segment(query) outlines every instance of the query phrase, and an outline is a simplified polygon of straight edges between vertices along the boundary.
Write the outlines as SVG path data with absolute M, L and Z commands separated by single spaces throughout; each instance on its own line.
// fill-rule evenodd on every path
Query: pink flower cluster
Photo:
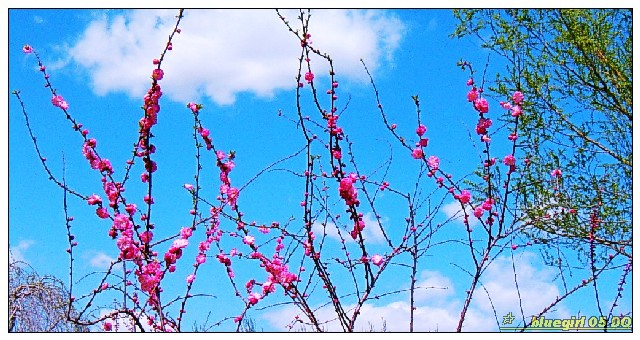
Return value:
M 439 163 L 439 158 L 436 156 L 430 156 L 427 161 L 427 163 L 431 171 L 432 172 L 433 172 L 439 169 L 440 161 Z
M 164 256 L 165 264 L 169 271 L 171 272 L 175 271 L 175 264 L 177 260 L 181 258 L 182 254 L 182 250 L 188 246 L 188 240 L 192 234 L 192 229 L 188 227 L 181 228 L 180 238 L 175 240 L 169 249 Z
M 470 202 L 471 198 L 471 193 L 467 190 L 462 190 L 460 194 L 454 194 L 454 198 L 458 200 L 462 203 L 465 204 Z
M 339 117 L 339 116 L 333 114 L 329 114 L 327 117 L 327 126 L 331 135 L 336 136 L 341 140 L 343 132 L 342 128 L 338 127 L 337 125 L 337 121 Z
M 124 190 L 121 183 L 108 182 L 105 177 L 102 178 L 103 184 L 103 189 L 109 200 L 109 206 L 116 207 L 117 203 L 120 193 Z M 133 208 L 135 210 L 135 204 Z
M 152 79 L 155 80 L 162 80 L 164 75 L 164 74 L 163 70 L 158 68 L 159 69 L 154 69 L 152 73 Z
M 428 138 L 422 138 L 425 132 L 426 134 L 427 129 L 424 125 L 420 124 L 416 129 L 416 133 L 420 138 L 419 142 L 417 143 L 416 143 L 415 147 L 412 151 L 412 157 L 415 159 L 420 159 L 424 157 L 424 153 L 423 148 L 427 146 L 429 141 Z
M 265 283 L 263 283 L 263 294 L 267 295 L 266 294 L 270 292 L 275 291 L 274 283 L 280 284 L 285 290 L 289 290 L 292 286 L 298 279 L 296 275 L 288 271 L 288 267 L 284 264 L 282 262 L 280 258 L 275 258 L 271 260 L 264 263 L 265 269 L 269 274 L 267 279 Z
M 139 246 L 132 236 L 134 236 L 133 225 L 128 216 L 123 214 L 116 214 L 110 233 L 112 236 L 116 236 L 119 231 L 120 236 L 115 243 L 120 250 L 120 259 L 129 260 L 137 259 L 139 255 Z
M 488 128 L 491 127 L 492 123 L 491 119 L 480 117 L 476 126 L 476 133 L 479 135 L 486 135 L 487 133 Z
M 467 81 L 467 86 L 473 86 L 471 90 L 467 94 L 467 101 L 473 103 L 474 108 L 481 114 L 487 113 L 489 109 L 488 103 L 486 99 L 480 97 L 481 92 L 482 94 L 482 89 L 478 90 L 473 84 L 473 80 Z
M 67 110 L 69 107 L 68 103 L 66 102 L 62 96 L 58 95 L 54 95 L 51 100 L 52 104 L 55 106 L 60 108 L 64 110 Z
M 207 129 L 199 126 L 198 131 L 206 144 L 207 150 L 211 150 L 213 147 L 212 140 L 210 136 L 210 131 Z
M 144 97 L 144 102 L 145 116 L 139 120 L 139 124 L 140 128 L 141 138 L 147 138 L 145 136 L 154 125 L 157 124 L 157 115 L 160 110 L 159 101 L 162 95 L 162 93 L 160 85 L 156 83 L 149 89 L 147 93 Z
M 412 150 L 412 157 L 415 159 L 420 159 L 424 157 L 424 153 L 422 149 L 423 148 L 416 147 L 416 148 Z
M 195 103 L 193 102 L 189 102 L 188 104 L 187 102 L 187 107 L 194 113 L 198 113 L 200 109 L 202 109 L 203 106 L 200 104 Z
M 363 231 L 365 227 L 365 224 L 360 215 L 357 221 L 355 223 L 354 221 L 354 226 L 350 233 L 351 237 L 355 240 L 357 237 L 357 235 Z
M 155 297 L 155 291 L 158 286 L 164 275 L 164 270 L 163 272 L 162 267 L 158 261 L 155 260 L 143 265 L 140 269 L 136 269 L 135 273 L 140 283 L 140 287 L 142 291 L 146 292 Z M 150 301 L 154 301 L 156 299 L 150 299 Z
M 379 267 L 380 266 L 384 263 L 384 257 L 381 256 L 376 254 L 371 257 L 371 260 L 373 264 Z
M 339 189 L 339 193 L 341 197 L 345 200 L 345 203 L 349 206 L 358 206 L 360 202 L 357 197 L 357 191 L 354 185 L 358 178 L 358 177 L 355 173 L 351 173 L 340 181 Z
M 522 110 L 520 105 L 523 101 L 524 99 L 524 95 L 519 91 L 515 91 L 513 95 L 512 94 L 513 106 L 511 103 L 505 102 L 500 102 L 500 104 L 503 108 L 507 110 L 511 110 L 511 116 L 516 117 L 520 116 L 522 114 Z
M 231 156 L 225 162 L 224 160 L 228 157 L 225 153 L 221 151 L 217 151 L 216 155 L 217 157 L 217 165 L 220 170 L 220 179 L 222 183 L 220 186 L 220 193 L 226 196 L 226 202 L 234 211 L 237 207 L 237 201 L 239 194 L 239 190 L 236 188 L 231 186 L 231 183 L 229 178 L 229 174 L 235 166 Z
M 311 72 L 307 72 L 305 75 L 305 79 L 309 85 L 310 83 L 311 85 L 311 81 L 312 82 L 314 78 L 314 74 Z
M 113 169 L 111 164 L 108 159 L 100 159 L 95 151 L 95 148 L 97 144 L 96 139 L 90 138 L 83 144 L 82 153 L 89 162 L 92 169 L 98 170 L 108 175 L 113 174 Z

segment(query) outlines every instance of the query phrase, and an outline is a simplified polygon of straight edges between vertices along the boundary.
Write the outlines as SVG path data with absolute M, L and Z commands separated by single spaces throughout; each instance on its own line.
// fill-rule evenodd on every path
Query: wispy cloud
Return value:
M 449 219 L 458 220 L 461 224 L 463 223 L 464 215 L 460 202 L 456 200 L 446 204 L 442 206 L 441 210 L 445 215 Z M 468 216 L 469 216 L 468 220 L 470 228 L 474 228 L 479 225 L 479 221 L 474 215 L 470 205 L 466 204 L 465 206 L 465 210 Z
M 262 97 L 272 97 L 278 90 L 294 88 L 300 45 L 272 10 L 187 10 L 181 25 L 182 33 L 175 37 L 173 50 L 169 52 L 163 66 L 166 75 L 162 83 L 164 91 L 174 100 L 185 101 L 208 97 L 219 104 L 232 104 L 239 93 L 246 92 Z M 88 71 L 93 91 L 100 95 L 115 92 L 123 92 L 138 99 L 146 92 L 152 67 L 151 60 L 158 57 L 175 22 L 176 10 L 137 10 L 128 13 L 109 16 L 105 14 L 90 23 L 77 43 L 69 49 L 70 60 Z M 384 11 L 317 10 L 312 12 L 310 33 L 313 45 L 334 57 L 336 70 L 341 79 L 365 80 L 365 75 L 359 61 L 362 57 L 373 71 L 392 61 L 405 29 L 401 21 Z M 326 68 L 319 58 L 312 58 L 312 66 L 317 68 L 318 78 Z M 284 11 L 292 26 L 299 26 L 296 11 Z
M 551 281 L 551 273 L 549 269 L 534 266 L 536 254 L 529 252 L 522 252 L 512 260 L 510 256 L 500 256 L 489 267 L 483 275 L 466 316 L 463 326 L 463 331 L 497 331 L 501 318 L 508 313 L 519 314 L 521 300 L 526 321 L 532 314 L 537 313 L 554 301 L 558 293 L 558 289 Z M 416 298 L 416 309 L 414 315 L 414 331 L 455 331 L 459 321 L 468 281 L 453 280 L 437 271 L 423 271 L 417 283 Z M 382 305 L 364 304 L 356 325 L 356 331 L 368 330 L 371 324 L 375 330 L 380 331 L 385 321 L 387 331 L 409 331 L 410 305 L 407 298 L 388 302 Z M 266 314 L 262 317 L 276 327 L 285 327 L 287 320 L 292 320 L 297 315 L 304 320 L 304 316 L 293 305 L 273 313 Z M 341 331 L 340 325 L 335 320 L 335 314 L 331 305 L 318 309 L 316 315 L 319 320 L 334 320 L 323 324 L 326 330 Z M 554 314 L 568 316 L 567 310 L 559 304 Z M 512 266 L 515 266 L 518 280 L 520 299 L 515 284 Z
M 31 240 L 21 240 L 18 244 L 17 246 L 10 247 L 10 261 L 23 262 L 29 263 L 28 262 L 25 257 L 25 253 L 34 243 L 35 245 L 35 241 Z
M 97 251 L 90 252 L 86 252 L 83 256 L 87 260 L 91 267 L 104 270 L 108 269 L 111 264 L 115 259 L 109 256 L 103 252 Z
M 368 212 L 363 215 L 362 220 L 365 224 L 365 228 L 362 232 L 363 236 L 367 243 L 374 244 L 382 243 L 384 240 L 384 235 L 382 231 L 381 226 L 377 221 L 372 212 Z M 311 228 L 315 235 L 325 235 L 328 237 L 340 241 L 340 234 L 348 242 L 355 242 L 351 237 L 349 233 L 351 229 L 347 230 L 341 229 L 339 235 L 337 227 L 335 224 L 331 222 L 324 224 L 315 221 Z M 388 218 L 381 218 L 381 222 L 383 223 L 383 227 L 387 228 L 389 222 Z

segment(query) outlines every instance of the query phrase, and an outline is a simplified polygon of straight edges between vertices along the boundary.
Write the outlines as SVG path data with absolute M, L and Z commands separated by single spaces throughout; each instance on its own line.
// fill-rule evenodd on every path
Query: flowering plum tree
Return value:
M 333 57 L 312 42 L 311 12 L 301 11 L 293 23 L 280 12 L 276 13 L 299 46 L 293 113 L 278 113 L 294 125 L 300 141 L 299 150 L 257 171 L 245 185 L 237 184 L 238 159 L 250 156 L 223 151 L 231 146 L 216 136 L 221 126 L 202 117 L 207 110 L 201 103 L 189 102 L 184 110 L 193 118 L 193 181 L 182 186 L 192 206 L 181 227 L 167 225 L 154 207 L 159 193 L 157 174 L 185 164 L 162 164 L 162 150 L 154 142 L 163 113 L 163 63 L 179 40 L 184 12 L 180 10 L 162 52 L 150 65 L 150 84 L 142 102 L 142 112 L 136 126 L 137 136 L 123 171 L 107 157 L 113 150 L 100 149 L 100 142 L 80 120 L 63 96 L 65 89 L 56 88 L 36 49 L 26 44 L 22 50 L 35 58 L 54 107 L 70 124 L 81 145 L 80 150 L 92 170 L 99 175 L 101 193 L 83 192 L 68 185 L 64 174 L 58 177 L 48 165 L 29 122 L 28 108 L 19 91 L 14 91 L 38 157 L 51 180 L 63 191 L 65 222 L 68 240 L 70 296 L 67 303 L 78 311 L 68 318 L 80 327 L 97 326 L 104 330 L 184 331 L 187 307 L 223 295 L 238 302 L 232 307 L 221 304 L 227 314 L 223 319 L 197 329 L 214 330 L 223 325 L 239 331 L 246 328 L 251 312 L 293 306 L 297 312 L 288 323 L 289 329 L 358 331 L 357 322 L 374 301 L 391 296 L 408 301 L 409 312 L 405 330 L 422 330 L 416 322 L 420 292 L 437 288 L 420 284 L 419 270 L 429 257 L 447 258 L 442 246 L 455 243 L 457 251 L 451 265 L 468 276 L 467 287 L 455 330 L 463 332 L 473 300 L 484 290 L 491 297 L 482 280 L 499 256 L 528 247 L 535 248 L 539 238 L 531 237 L 531 228 L 551 217 L 532 215 L 521 204 L 526 194 L 521 190 L 535 180 L 538 186 L 565 196 L 563 163 L 547 164 L 543 175 L 530 169 L 538 167 L 520 147 L 520 129 L 531 105 L 523 87 L 507 87 L 498 108 L 490 103 L 484 76 L 479 79 L 472 64 L 463 60 L 458 65 L 469 75 L 466 85 L 460 84 L 461 100 L 465 93 L 476 127 L 472 142 L 480 142 L 481 162 L 466 178 L 456 178 L 442 161 L 447 155 L 433 155 L 429 148 L 428 118 L 423 117 L 420 98 L 414 95 L 415 124 L 407 131 L 394 122 L 364 61 L 361 65 L 370 79 L 374 107 L 388 136 L 400 151 L 381 158 L 379 168 L 371 172 L 360 164 L 354 144 L 369 142 L 351 139 L 347 105 L 342 103 L 340 76 L 335 70 Z M 605 303 L 597 296 L 601 288 L 618 293 L 608 313 L 612 314 L 632 265 L 620 266 L 620 260 L 628 252 L 598 241 L 601 223 L 598 210 L 576 205 L 565 211 L 553 213 L 567 220 L 586 213 L 591 219 L 587 239 L 590 268 L 585 277 L 564 276 L 567 267 L 557 266 L 564 289 L 545 307 L 532 316 L 541 317 L 572 295 L 593 284 L 598 308 Z M 77 292 L 75 269 L 77 241 L 70 211 L 88 206 L 108 229 L 95 231 L 95 237 L 110 238 L 118 255 L 105 272 L 89 275 L 93 289 Z M 299 201 L 290 207 L 291 219 L 256 221 L 247 205 L 249 185 L 274 172 L 284 173 L 287 182 L 296 188 Z M 465 229 L 452 232 L 446 228 L 455 218 L 442 219 L 438 213 L 449 199 L 455 201 Z M 407 160 L 416 175 L 408 184 L 389 175 L 397 157 Z M 596 286 L 601 274 L 616 269 L 622 278 L 618 285 Z M 404 221 L 392 226 L 382 215 L 387 208 L 403 215 Z M 522 330 L 532 326 L 521 306 Z M 496 127 L 493 112 L 503 112 L 504 123 Z M 609 253 L 603 260 L 595 256 L 604 246 Z M 219 268 L 218 275 L 211 275 L 207 267 Z M 113 305 L 106 304 L 104 296 L 113 299 Z M 514 264 L 513 281 L 519 285 Z M 282 189 L 274 188 L 274 201 Z M 67 198 L 80 205 L 67 206 Z M 373 244 L 374 234 L 383 244 Z

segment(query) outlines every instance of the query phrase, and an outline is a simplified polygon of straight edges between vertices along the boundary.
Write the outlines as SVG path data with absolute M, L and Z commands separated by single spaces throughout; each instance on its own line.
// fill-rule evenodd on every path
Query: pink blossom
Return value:
M 266 295 L 267 293 L 274 292 L 276 288 L 272 281 L 268 280 L 262 284 L 263 295 Z
M 135 214 L 137 208 L 136 204 L 130 203 L 125 206 L 125 210 L 128 214 L 132 215 Z
M 376 254 L 371 257 L 371 261 L 374 265 L 379 266 L 383 265 L 384 259 L 382 256 Z
M 309 84 L 313 81 L 314 77 L 314 74 L 311 72 L 307 72 L 305 75 L 305 79 Z
M 253 305 L 257 304 L 257 302 L 261 299 L 261 295 L 258 293 L 254 293 L 256 292 L 249 294 L 248 299 L 250 304 Z
M 466 83 L 468 87 L 469 86 L 473 85 L 473 83 L 474 83 L 472 78 L 471 78 L 469 79 L 468 79 Z
M 478 135 L 482 135 L 487 133 L 487 129 L 492 125 L 492 121 L 490 119 L 484 118 L 480 118 L 478 121 L 476 128 L 476 131 Z
M 474 209 L 474 216 L 477 218 L 481 218 L 484 212 L 484 211 L 482 207 L 478 207 Z
M 145 203 L 150 204 L 154 204 L 154 202 L 153 198 L 148 195 L 145 195 L 143 199 Z
M 471 198 L 471 193 L 467 190 L 462 190 L 459 196 L 458 197 L 460 201 L 460 202 L 465 204 L 469 202 Z
M 479 98 L 481 99 L 477 99 L 473 102 L 476 110 L 481 113 L 487 113 L 489 109 L 487 100 L 483 98 Z
M 184 188 L 189 191 L 192 191 L 194 187 L 192 186 L 194 185 L 188 184 L 184 184 Z
M 108 213 L 106 208 L 100 207 L 96 209 L 96 212 L 97 216 L 103 219 L 105 219 L 109 217 L 109 213 Z
M 511 103 L 505 102 L 500 102 L 501 107 L 505 109 L 506 110 L 510 110 L 512 107 Z
M 515 157 L 512 155 L 508 155 L 504 157 L 503 163 L 506 165 L 510 166 L 514 166 L 516 161 Z
M 153 233 L 150 231 L 146 231 L 140 234 L 140 239 L 143 243 L 147 244 L 150 243 L 153 237 Z
M 421 137 L 427 130 L 427 129 L 424 125 L 420 124 L 417 128 L 416 131 L 417 135 Z
M 559 169 L 553 169 L 555 170 L 551 171 L 551 176 L 554 177 L 558 177 L 558 178 L 562 177 L 562 171 Z
M 201 108 L 202 108 L 202 105 L 193 102 L 189 102 L 187 105 L 188 108 L 194 113 L 198 113 Z
M 482 206 L 482 210 L 483 209 L 488 211 L 491 210 L 492 206 L 494 202 L 494 200 L 490 198 L 488 198 L 483 202 Z
M 112 329 L 112 324 L 109 322 L 104 322 L 103 325 L 103 330 L 107 332 L 110 332 Z
M 33 52 L 33 48 L 29 45 L 25 44 L 22 49 L 25 54 L 28 54 Z
M 342 158 L 342 154 L 340 150 L 333 150 L 332 153 L 333 157 L 338 160 Z
M 52 104 L 55 106 L 60 108 L 64 110 L 68 109 L 69 107 L 68 103 L 66 102 L 62 96 L 58 95 L 54 95 L 51 100 Z
M 247 244 L 248 245 L 253 245 L 255 240 L 255 237 L 248 235 L 243 238 L 243 243 Z
M 339 188 L 339 192 L 340 196 L 344 199 L 346 204 L 351 206 L 352 205 L 359 205 L 360 201 L 357 198 L 357 190 L 353 185 L 357 179 L 357 175 L 352 173 L 347 177 L 343 178 L 340 182 Z
M 160 80 L 163 79 L 164 73 L 162 69 L 154 69 L 152 73 L 152 79 L 156 80 Z
M 191 237 L 193 231 L 192 230 L 190 227 L 183 227 L 185 228 L 181 228 L 180 234 L 183 239 L 187 239 L 190 237 Z
M 226 193 L 227 193 L 228 204 L 232 207 L 236 207 L 235 206 L 237 203 L 237 199 L 239 194 L 239 190 L 236 188 L 232 187 L 228 189 Z
M 184 239 L 177 239 L 173 241 L 172 247 L 176 249 L 180 249 L 184 248 L 188 246 L 188 240 Z
M 187 283 L 189 283 L 189 284 L 193 282 L 195 279 L 195 275 L 193 274 L 191 274 L 187 276 L 186 279 Z
M 415 148 L 412 152 L 412 157 L 415 159 L 419 159 L 423 157 L 424 155 L 424 153 L 422 149 L 420 148 Z
M 516 105 L 511 108 L 511 116 L 516 117 L 520 116 L 522 114 L 521 107 L 518 105 Z
M 196 263 L 198 264 L 202 264 L 206 262 L 206 255 L 201 253 L 196 256 Z
M 512 97 L 513 100 L 515 104 L 520 104 L 524 99 L 524 95 L 519 91 L 515 91 Z
M 90 205 L 94 205 L 101 204 L 102 202 L 102 200 L 99 195 L 93 194 L 87 199 L 88 204 Z
M 467 100 L 470 102 L 475 102 L 478 97 L 478 93 L 476 89 L 474 88 L 468 92 L 467 95 Z
M 427 163 L 431 170 L 434 171 L 439 169 L 439 158 L 436 156 L 430 156 L 427 161 Z

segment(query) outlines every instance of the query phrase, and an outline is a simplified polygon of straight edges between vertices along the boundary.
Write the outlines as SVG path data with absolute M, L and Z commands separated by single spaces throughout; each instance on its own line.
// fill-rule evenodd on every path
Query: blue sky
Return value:
M 169 236 L 190 223 L 191 198 L 181 185 L 192 182 L 195 167 L 191 115 L 184 104 L 194 100 L 205 105 L 201 117 L 219 149 L 237 151 L 236 167 L 231 175 L 233 183 L 241 187 L 266 166 L 301 149 L 304 139 L 296 126 L 277 113 L 295 119 L 295 78 L 299 44 L 271 10 L 215 11 L 187 10 L 174 44 L 164 63 L 163 96 L 156 134 L 158 171 L 154 182 L 154 214 L 158 235 Z M 478 116 L 466 101 L 468 74 L 455 65 L 463 57 L 482 71 L 488 56 L 477 41 L 449 39 L 456 25 L 450 10 L 312 11 L 310 29 L 314 46 L 333 56 L 338 81 L 339 111 L 349 104 L 339 121 L 351 139 L 360 171 L 380 180 L 382 164 L 394 155 L 387 181 L 400 192 L 412 192 L 420 167 L 384 128 L 367 77 L 358 59 L 364 58 L 377 84 L 383 106 L 401 135 L 413 138 L 417 123 L 411 95 L 419 95 L 429 143 L 426 153 L 440 157 L 441 167 L 458 180 L 475 170 L 480 159 L 474 127 Z M 98 141 L 98 150 L 113 163 L 118 178 L 137 138 L 137 125 L 154 58 L 158 57 L 174 22 L 176 11 L 70 10 L 10 10 L 9 15 L 9 90 L 20 90 L 41 149 L 55 175 L 60 178 L 64 164 L 68 185 L 85 194 L 102 193 L 99 174 L 91 170 L 81 154 L 82 143 L 60 111 L 52 106 L 33 55 L 24 55 L 22 46 L 29 43 L 40 54 L 58 91 L 69 103 L 71 112 Z M 31 264 L 37 271 L 67 279 L 68 275 L 62 193 L 46 176 L 27 133 L 22 113 L 15 98 L 9 98 L 9 246 L 14 256 Z M 420 330 L 452 331 L 455 327 L 469 279 L 458 267 L 470 265 L 467 247 L 445 243 L 432 248 L 419 267 L 419 285 L 436 288 L 419 293 L 417 321 Z M 504 251 L 488 269 L 482 282 L 490 293 L 498 317 L 519 310 L 513 279 L 512 263 L 517 269 L 525 316 L 540 311 L 562 290 L 555 279 L 556 271 L 544 265 L 536 247 Z M 243 191 L 239 202 L 246 216 L 260 224 L 302 217 L 302 180 L 281 170 L 265 173 Z M 75 277 L 101 270 L 118 255 L 116 245 L 107 235 L 110 224 L 95 217 L 94 209 L 74 197 L 69 201 L 73 232 L 77 238 Z M 213 293 L 217 298 L 194 299 L 188 306 L 187 326 L 211 312 L 210 323 L 242 310 L 240 302 L 231 296 L 222 266 L 210 257 L 195 281 L 194 292 Z M 359 324 L 366 329 L 368 321 L 379 329 L 383 317 L 389 330 L 407 330 L 408 296 L 399 294 L 366 304 Z M 497 330 L 496 318 L 483 291 L 478 290 L 464 330 Z M 251 312 L 259 329 L 281 331 L 297 312 L 290 305 Z M 385 228 L 402 228 L 406 209 L 400 199 L 383 193 L 379 199 Z M 594 315 L 593 310 L 579 301 L 593 293 L 584 293 L 560 305 L 550 316 Z M 379 293 L 408 286 L 408 273 L 398 268 L 389 270 L 377 288 Z M 214 199 L 218 187 L 216 166 L 210 154 L 202 180 L 205 194 Z M 436 240 L 463 239 L 466 234 L 460 220 L 447 222 Z M 137 180 L 142 170 L 137 166 L 125 194 L 141 206 L 144 187 Z M 385 251 L 371 212 L 364 211 L 373 250 Z M 186 269 L 169 277 L 168 295 L 183 294 Z M 320 90 L 327 86 L 326 65 L 318 58 L 311 61 Z M 434 221 L 441 224 L 457 212 L 449 196 Z M 303 172 L 304 158 L 296 157 L 277 166 Z M 78 294 L 93 289 L 100 275 L 92 275 L 78 285 Z M 506 135 L 491 148 L 500 160 L 506 151 Z M 491 56 L 488 78 L 500 70 L 499 58 Z M 259 308 L 282 300 L 282 290 L 260 303 Z M 419 188 L 425 196 L 436 188 L 424 177 Z M 309 87 L 305 86 L 303 100 L 310 115 L 318 113 L 309 104 Z M 238 277 L 250 277 L 259 268 L 238 268 Z M 627 295 L 617 311 L 630 311 L 631 301 Z M 188 267 L 195 254 L 193 249 L 185 253 L 183 266 Z M 213 330 L 232 330 L 234 322 L 228 321 Z M 605 280 L 613 286 L 619 277 L 619 269 Z M 327 245 L 335 248 L 340 244 L 329 233 Z M 586 275 L 576 269 L 572 282 Z M 490 105 L 497 113 L 498 101 L 490 99 Z M 614 297 L 604 292 L 605 305 Z M 433 199 L 438 202 L 444 193 L 436 192 Z M 101 302 L 108 311 L 109 296 Z M 326 316 L 331 310 L 321 309 L 318 314 Z M 338 200 L 333 209 L 342 209 Z M 294 221 L 291 228 L 301 227 Z

